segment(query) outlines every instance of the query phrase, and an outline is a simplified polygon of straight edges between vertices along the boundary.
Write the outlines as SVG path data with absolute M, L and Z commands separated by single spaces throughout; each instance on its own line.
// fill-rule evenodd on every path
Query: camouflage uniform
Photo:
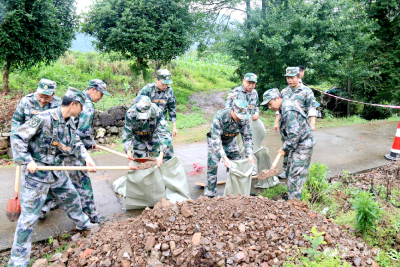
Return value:
M 58 96 L 54 96 L 51 102 L 41 107 L 37 98 L 37 93 L 48 95 L 54 95 L 56 87 L 56 82 L 45 79 L 41 79 L 37 88 L 37 92 L 28 94 L 19 101 L 16 109 L 13 115 L 12 119 L 11 128 L 12 132 L 29 120 L 35 115 L 41 112 L 61 106 L 61 100 Z M 54 202 L 52 196 L 48 194 L 44 207 L 44 211 L 47 212 L 51 207 Z M 21 182 L 24 180 L 25 166 L 22 166 L 21 177 Z M 44 87 L 47 85 L 46 90 Z M 57 206 L 55 204 L 54 208 Z
M 304 113 L 308 115 L 307 118 L 308 120 L 308 117 L 316 116 L 317 115 L 316 106 L 316 100 L 313 93 L 311 89 L 306 86 L 300 80 L 300 84 L 297 88 L 292 88 L 289 86 L 285 88 L 281 91 L 281 94 L 284 99 L 289 99 L 297 104 L 304 112 Z M 283 165 L 283 167 L 285 170 L 288 162 L 288 155 L 284 155 Z M 282 141 L 284 141 L 283 139 L 282 137 Z M 286 177 L 281 177 L 284 178 Z
M 232 106 L 233 101 L 237 99 L 247 101 L 248 105 L 247 112 L 251 117 L 255 114 L 259 114 L 259 99 L 257 91 L 254 89 L 249 92 L 249 93 L 245 91 L 245 90 L 242 84 L 241 86 L 235 88 L 228 94 L 225 106 L 227 108 Z M 255 74 L 251 73 L 247 73 L 244 77 L 245 80 L 257 82 L 257 77 Z
M 21 214 L 18 221 L 14 237 L 14 241 L 8 266 L 28 266 L 31 248 L 31 239 L 33 231 L 38 219 L 40 210 L 44 203 L 48 193 L 52 194 L 63 207 L 69 217 L 75 221 L 77 229 L 90 229 L 91 225 L 88 216 L 83 213 L 78 193 L 64 172 L 60 171 L 37 171 L 33 174 L 27 171 L 25 171 L 25 178 L 22 182 L 21 195 Z M 38 114 L 13 132 L 11 138 L 13 152 L 16 163 L 25 165 L 32 161 L 36 162 L 38 166 L 58 166 L 62 164 L 64 158 L 72 154 L 80 155 L 80 157 L 85 158 L 90 156 L 77 135 L 75 135 L 75 125 L 71 119 L 64 120 L 61 111 L 61 106 Z
M 311 128 L 307 120 L 308 116 L 304 112 L 296 103 L 286 98 L 283 101 L 279 111 L 281 117 L 280 132 L 284 140 L 281 150 L 285 151 L 285 154 L 288 155 L 288 163 L 285 170 L 288 179 L 287 183 L 288 189 L 288 199 L 301 199 L 301 194 L 303 186 L 305 182 L 312 155 L 315 142 L 311 132 Z M 270 89 L 264 93 L 264 100 L 262 105 L 268 104 L 270 100 L 280 96 L 278 89 Z
M 170 142 L 168 124 L 164 117 L 160 108 L 156 105 L 146 96 L 138 96 L 135 104 L 126 113 L 124 130 L 122 137 L 123 145 L 125 152 L 133 150 L 135 159 L 149 156 L 154 157 L 158 157 L 160 152 L 164 151 L 164 155 L 163 162 L 169 160 L 165 154 L 165 150 L 173 144 Z
M 252 135 L 250 127 L 248 114 L 246 112 L 247 102 L 240 100 L 235 100 L 232 104 L 232 108 L 226 108 L 217 112 L 213 119 L 210 131 L 207 135 L 208 150 L 207 173 L 207 179 L 204 194 L 209 197 L 214 197 L 217 191 L 217 178 L 218 164 L 221 158 L 226 156 L 231 160 L 237 160 L 241 158 L 238 146 L 235 137 L 240 133 L 243 139 L 246 157 L 252 155 L 253 149 Z M 232 117 L 230 112 L 233 108 L 235 114 L 239 114 L 235 110 L 237 104 L 242 106 L 246 115 L 246 117 L 237 122 Z
M 172 122 L 176 122 L 176 99 L 172 88 L 169 85 L 166 90 L 159 90 L 155 83 L 148 84 L 139 91 L 138 96 L 141 95 L 148 96 L 151 100 L 151 102 L 156 104 L 161 110 L 162 115 L 166 121 L 167 119 L 167 110 L 169 115 L 169 120 Z M 164 69 L 160 69 L 157 73 L 157 78 L 165 84 L 169 84 L 172 83 L 170 71 Z M 173 147 L 171 144 L 164 152 L 164 159 L 168 160 L 172 158 L 174 154 Z M 169 141 L 172 145 L 172 135 L 169 131 Z

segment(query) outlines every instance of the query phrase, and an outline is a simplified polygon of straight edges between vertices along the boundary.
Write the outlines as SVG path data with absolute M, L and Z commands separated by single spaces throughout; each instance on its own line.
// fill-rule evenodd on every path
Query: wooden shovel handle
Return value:
M 83 166 L 38 166 L 38 171 L 70 171 L 68 170 L 75 171 L 87 171 L 91 169 L 91 167 Z M 139 168 L 132 166 L 96 166 L 96 170 L 136 170 Z
M 96 148 L 103 150 L 114 154 L 125 158 L 129 159 L 128 155 L 125 154 L 111 149 L 97 144 L 94 144 L 96 145 L 92 148 L 98 149 Z
M 281 153 L 278 153 L 271 167 L 271 169 L 276 167 L 277 164 L 281 156 Z
M 21 167 L 20 165 L 16 165 L 16 170 L 15 185 L 15 198 L 18 198 L 19 183 L 20 179 L 21 171 Z

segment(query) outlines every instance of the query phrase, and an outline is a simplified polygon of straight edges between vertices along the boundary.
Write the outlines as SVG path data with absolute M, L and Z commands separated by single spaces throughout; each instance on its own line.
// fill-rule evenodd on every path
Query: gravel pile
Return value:
M 304 248 L 312 246 L 304 237 L 303 234 L 311 236 L 311 230 L 314 225 L 319 232 L 326 232 L 324 238 L 327 244 L 318 246 L 319 250 L 336 249 L 339 257 L 355 266 L 377 265 L 373 260 L 377 250 L 363 244 L 343 228 L 335 224 L 321 215 L 313 212 L 304 201 L 274 201 L 263 197 L 229 196 L 211 199 L 203 197 L 196 200 L 189 200 L 175 205 L 163 199 L 152 209 L 146 208 L 140 217 L 105 223 L 101 228 L 96 227 L 86 238 L 72 237 L 77 247 L 72 246 L 54 260 L 54 264 L 73 266 L 260 266 L 281 266 L 287 259 L 303 254 Z

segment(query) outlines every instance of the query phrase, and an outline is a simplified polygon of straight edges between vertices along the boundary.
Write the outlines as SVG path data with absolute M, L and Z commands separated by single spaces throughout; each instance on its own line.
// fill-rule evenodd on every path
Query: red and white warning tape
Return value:
M 354 100 L 344 98 L 334 95 L 330 94 L 318 89 L 309 87 L 312 89 L 321 92 L 323 94 L 339 99 L 346 101 L 353 102 L 353 103 L 357 103 L 361 104 L 374 106 L 387 108 L 400 109 L 400 106 L 390 105 L 375 104 L 362 102 Z

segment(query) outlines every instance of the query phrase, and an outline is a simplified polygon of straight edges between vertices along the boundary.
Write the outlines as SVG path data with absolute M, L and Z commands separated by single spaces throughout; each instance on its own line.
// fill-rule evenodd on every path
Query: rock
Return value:
M 217 262 L 217 266 L 220 267 L 225 265 L 225 261 L 226 260 L 222 259 L 221 260 Z
M 0 149 L 8 149 L 9 146 L 8 137 L 0 137 Z
M 127 109 L 123 106 L 116 106 L 112 107 L 106 112 L 115 118 L 116 121 L 121 120 L 125 118 L 125 116 Z
M 0 156 L 6 155 L 8 151 L 8 149 L 0 149 Z
M 50 262 L 53 262 L 58 260 L 62 257 L 62 253 L 58 253 L 54 254 L 50 259 Z
M 277 216 L 273 214 L 269 213 L 268 213 L 267 217 L 268 215 L 268 219 L 273 220 L 275 221 L 277 218 Z
M 48 262 L 47 259 L 42 258 L 37 260 L 33 263 L 32 267 L 46 267 L 48 266 Z
M 52 246 L 54 250 L 55 249 L 59 249 L 60 245 L 59 247 L 59 242 L 56 238 L 55 240 L 54 238 Z
M 379 266 L 374 260 L 371 265 L 373 267 L 379 267 Z
M 205 245 L 209 245 L 210 243 L 209 239 L 207 238 L 201 238 L 200 240 L 200 244 Z
M 239 225 L 239 230 L 241 233 L 245 233 L 246 229 L 245 225 L 242 223 Z
M 95 137 L 96 139 L 101 138 L 103 138 L 104 137 L 106 133 L 106 129 L 102 128 L 98 128 L 96 131 L 96 135 Z
M 184 248 L 178 248 L 180 249 L 176 249 L 173 251 L 172 252 L 173 255 L 176 256 L 180 254 L 184 251 Z
M 115 121 L 115 117 L 110 114 L 106 112 L 101 112 L 99 116 L 101 123 L 103 127 L 112 126 L 113 126 Z
M 170 241 L 169 245 L 172 252 L 173 251 L 174 251 L 176 247 L 176 245 L 174 241 Z
M 216 245 L 217 249 L 222 250 L 222 249 L 225 245 L 225 243 L 220 242 L 216 242 Z
M 147 237 L 147 239 L 145 245 L 145 251 L 150 251 L 154 246 L 156 241 L 154 236 L 151 236 Z
M 112 263 L 110 259 L 108 258 L 101 263 L 100 264 L 101 266 L 105 266 L 106 267 L 111 266 Z
M 57 262 L 56 264 L 56 262 L 52 264 L 47 267 L 65 267 L 65 264 L 63 263 Z
M 245 260 L 246 256 L 247 255 L 243 252 L 240 252 L 236 254 L 233 259 L 236 263 L 239 263 Z
M 176 220 L 175 216 L 170 216 L 169 219 L 169 221 L 173 223 L 174 221 L 175 223 L 175 218 Z
M 164 265 L 157 259 L 150 258 L 147 262 L 147 266 L 150 267 L 161 267 Z
M 125 121 L 123 120 L 119 120 L 115 123 L 115 127 L 116 126 L 119 128 L 124 126 L 125 125 Z
M 157 233 L 159 230 L 159 228 L 157 224 L 149 223 L 151 224 L 146 224 L 145 229 L 146 227 L 146 231 L 153 233 Z
M 197 245 L 199 242 L 201 237 L 201 233 L 195 233 L 192 238 L 192 244 Z
M 326 236 L 324 237 L 327 244 L 328 245 L 330 245 L 328 246 L 332 245 L 333 242 L 331 237 L 328 233 L 324 235 Z
M 165 243 L 162 243 L 161 248 L 162 251 L 165 251 L 169 249 L 169 247 L 170 249 L 169 244 Z
M 185 205 L 184 204 L 181 208 L 181 212 L 183 216 L 187 218 L 187 217 L 191 217 L 192 215 L 192 213 L 189 208 Z
M 130 259 L 130 257 L 128 253 L 126 252 L 123 253 L 123 258 L 128 259 Z
M 259 267 L 269 267 L 268 263 L 266 262 L 264 262 L 260 264 Z
M 99 138 L 95 141 L 98 143 L 103 144 L 105 143 L 105 139 L 103 138 Z
M 13 155 L 12 150 L 11 148 L 7 150 L 7 154 L 9 158 L 9 159 L 13 159 Z
M 80 259 L 86 258 L 86 257 L 90 256 L 93 252 L 95 250 L 91 249 L 87 248 L 87 249 L 83 251 L 80 255 Z
M 126 260 L 122 260 L 121 262 L 121 266 L 124 267 L 129 267 L 131 265 L 130 262 L 131 261 Z
M 43 255 L 44 254 L 50 251 L 52 249 L 48 246 L 46 246 L 42 251 Z
M 165 198 L 161 198 L 156 204 L 153 209 L 164 209 L 169 207 L 172 206 L 172 203 L 166 199 Z
M 194 230 L 192 231 L 196 233 L 201 231 L 200 227 L 197 223 L 193 229 Z
M 109 130 L 110 133 L 113 134 L 118 134 L 119 132 L 118 128 L 116 126 L 112 126 Z
M 131 247 L 129 244 L 125 244 L 118 252 L 118 260 L 121 261 L 124 259 L 130 259 L 130 255 L 131 257 L 133 254 Z
M 11 132 L 4 132 L 0 135 L 3 137 L 10 137 L 11 136 Z
M 354 260 L 355 267 L 356 266 L 360 266 L 361 262 L 362 259 L 360 257 L 356 257 Z

